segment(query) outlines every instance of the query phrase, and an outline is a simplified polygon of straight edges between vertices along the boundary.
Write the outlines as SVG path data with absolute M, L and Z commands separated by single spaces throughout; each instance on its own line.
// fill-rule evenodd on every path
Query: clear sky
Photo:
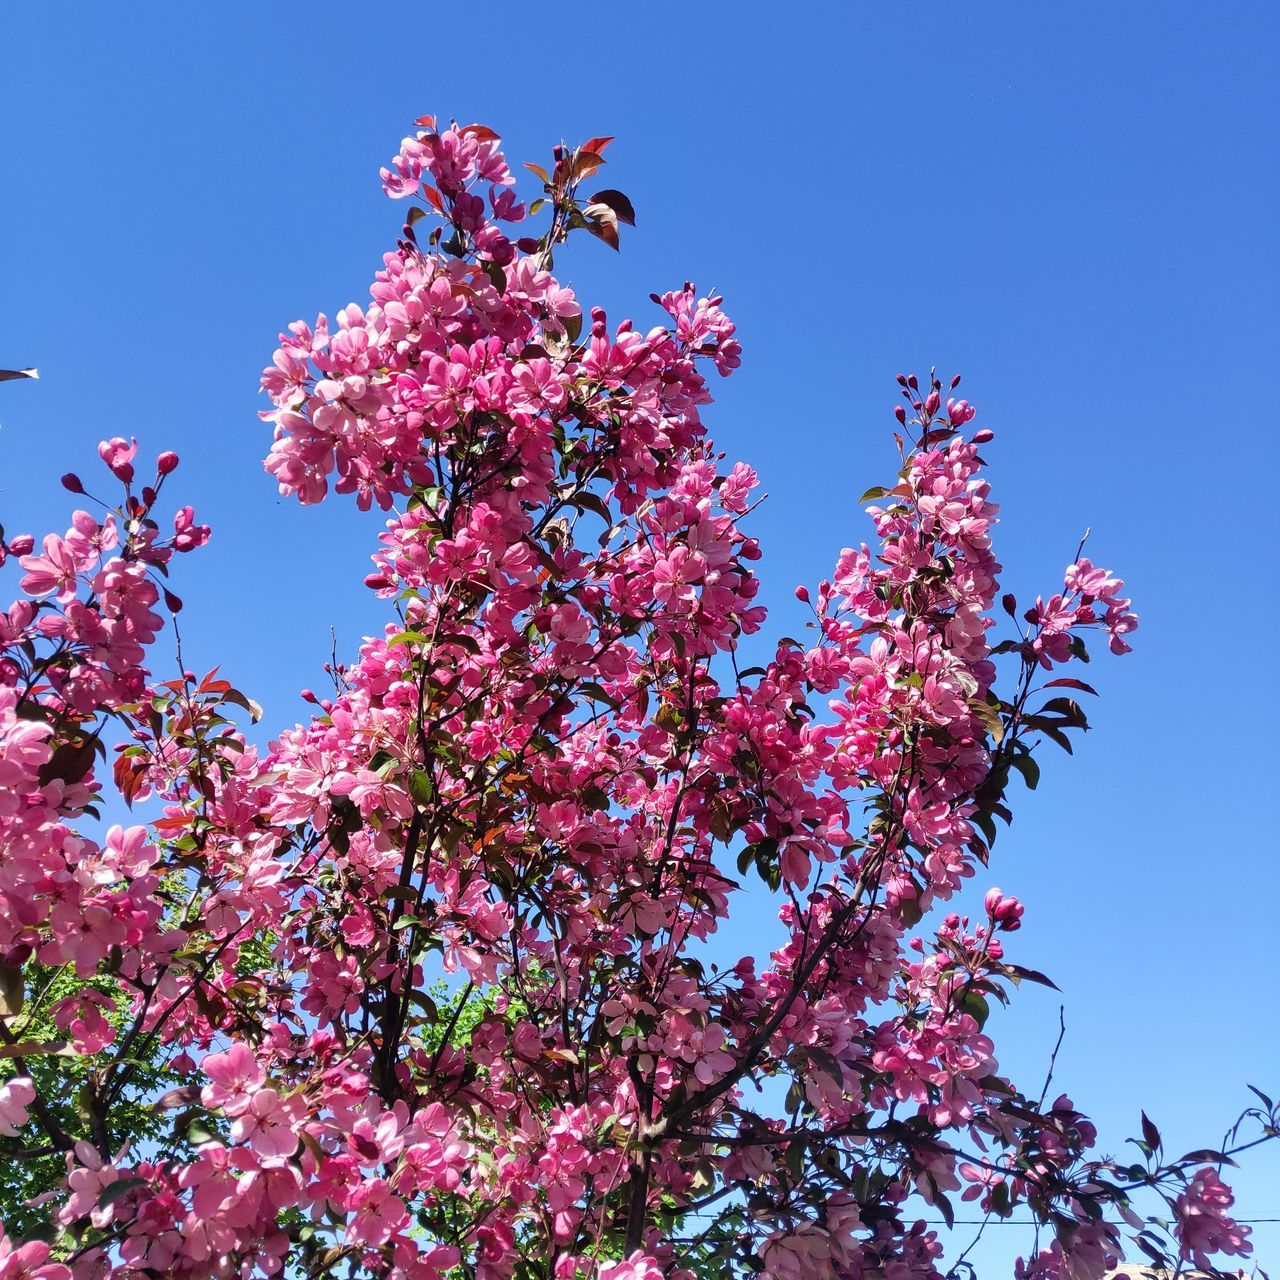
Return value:
M 1277 612 L 1273 459 L 1280 252 L 1277 239 L 1280 9 L 1272 0 L 1032 3 L 650 3 L 639 5 L 206 4 L 69 2 L 8 6 L 0 37 L 0 367 L 38 364 L 42 381 L 0 385 L 0 521 L 11 531 L 62 528 L 72 503 L 56 480 L 70 466 L 92 475 L 96 441 L 119 433 L 184 456 L 176 487 L 216 529 L 212 545 L 180 566 L 188 665 L 218 663 L 282 725 L 301 713 L 297 689 L 321 682 L 331 623 L 345 655 L 383 613 L 360 585 L 377 526 L 339 499 L 312 511 L 279 501 L 260 464 L 270 433 L 258 420 L 257 378 L 286 322 L 360 300 L 405 211 L 382 198 L 376 175 L 415 116 L 426 112 L 495 126 L 515 160 L 544 158 L 553 142 L 614 133 L 607 179 L 633 197 L 639 219 L 618 257 L 586 238 L 560 264 L 587 300 L 652 323 L 649 295 L 691 279 L 724 292 L 746 354 L 709 419 L 720 446 L 758 467 L 771 498 L 756 517 L 775 635 L 802 625 L 790 587 L 823 576 L 840 547 L 867 535 L 855 497 L 891 474 L 893 376 L 902 369 L 957 371 L 997 442 L 986 451 L 1005 520 L 998 549 L 1019 595 L 1052 590 L 1087 525 L 1093 557 L 1126 577 L 1144 621 L 1132 656 L 1090 669 L 1104 696 L 1075 759 L 1045 758 L 1045 780 L 999 843 L 989 878 L 1029 904 L 1014 958 L 1054 974 L 1066 994 L 1068 1035 L 1057 1074 L 1116 1150 L 1145 1104 L 1173 1147 L 1211 1144 L 1246 1100 L 1246 1081 L 1280 1092 L 1276 832 Z M 1028 1083 L 1041 1077 L 1056 1032 L 1057 996 L 1020 995 L 1021 1017 L 996 1017 L 1003 1066 Z M 1280 1216 L 1280 1153 L 1264 1152 L 1237 1177 L 1242 1217 Z M 974 1256 L 988 1276 L 1022 1244 L 1017 1228 L 999 1228 Z M 1280 1227 L 1255 1228 L 1260 1261 L 1280 1266 Z

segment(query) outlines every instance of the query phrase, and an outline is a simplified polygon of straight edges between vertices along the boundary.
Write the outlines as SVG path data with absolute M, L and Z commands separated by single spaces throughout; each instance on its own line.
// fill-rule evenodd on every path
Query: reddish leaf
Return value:
M 593 173 L 605 164 L 604 159 L 594 152 L 584 151 L 577 155 L 573 162 L 571 176 L 575 181 L 583 179 Z
M 583 209 L 591 233 L 601 239 L 616 251 L 619 247 L 619 238 L 617 226 L 617 216 L 609 207 L 602 204 L 590 204 Z
M 1061 677 L 1046 682 L 1042 687 L 1046 688 L 1057 687 L 1067 687 L 1079 690 L 1097 696 L 1097 692 L 1091 685 L 1075 678 Z
M 591 196 L 591 202 L 602 204 L 612 209 L 618 220 L 631 226 L 635 226 L 635 216 L 634 209 L 628 197 L 621 192 L 614 189 L 604 189 Z
M 1158 1129 L 1143 1110 L 1141 1116 L 1141 1124 L 1144 1140 L 1150 1148 L 1155 1149 L 1161 1146 L 1161 1137 Z

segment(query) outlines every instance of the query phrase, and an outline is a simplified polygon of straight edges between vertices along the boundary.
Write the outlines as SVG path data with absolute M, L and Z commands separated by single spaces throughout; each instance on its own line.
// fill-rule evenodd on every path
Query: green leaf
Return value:
M 980 811 L 974 813 L 970 819 L 984 834 L 988 847 L 993 846 L 996 840 L 997 830 L 992 816 L 988 812 Z
M 1002 1181 L 994 1185 L 991 1191 L 990 1200 L 993 1210 L 998 1216 L 1006 1218 L 1010 1216 L 1012 1209 L 1008 1184 Z
M 589 511 L 600 516 L 608 527 L 612 527 L 614 520 L 614 514 L 603 499 L 598 494 L 585 490 L 574 495 L 570 500 L 570 504 L 584 511 Z
M 186 1140 L 193 1145 L 198 1145 L 218 1139 L 219 1135 L 212 1131 L 204 1121 L 194 1118 L 187 1126 L 185 1133 Z
M 116 1180 L 104 1187 L 98 1198 L 97 1203 L 99 1207 L 106 1207 L 133 1190 L 148 1185 L 147 1180 L 140 1177 L 127 1177 Z
M 858 500 L 858 505 L 862 505 L 889 495 L 890 490 L 882 486 L 873 486 L 865 491 Z
M 423 991 L 416 989 L 410 989 L 407 995 L 410 1002 L 420 1008 L 432 1022 L 438 1022 L 442 1020 L 439 1008 L 434 1000 Z
M 388 648 L 403 644 L 412 644 L 425 645 L 428 641 L 428 637 L 419 631 L 409 630 L 397 634 L 387 641 Z
M 974 1018 L 980 1029 L 985 1026 L 990 1014 L 990 1007 L 988 1002 L 978 991 L 969 990 L 960 999 L 960 1008 Z
M 1087 716 L 1079 704 L 1072 699 L 1063 696 L 1059 696 L 1051 699 L 1040 708 L 1037 714 L 1042 714 L 1049 712 L 1060 714 L 1068 725 L 1088 729 Z
M 621 704 L 617 698 L 609 694 L 602 686 L 595 682 L 587 682 L 579 686 L 579 693 L 583 696 L 597 702 L 601 702 L 615 710 L 619 708 Z
M 416 770 L 409 776 L 407 789 L 411 797 L 415 802 L 424 807 L 433 803 L 435 799 L 435 786 L 429 774 L 422 770 Z
M 1019 754 L 1010 758 L 1009 763 L 1022 774 L 1029 790 L 1033 791 L 1037 788 L 1041 774 L 1039 765 L 1031 754 Z
M 1061 989 L 1046 975 L 1036 970 L 1018 964 L 1005 964 L 1005 971 L 1017 984 L 1025 980 L 1049 987 L 1056 991 Z
M 441 636 L 441 643 L 449 644 L 463 649 L 467 652 L 477 656 L 480 652 L 480 644 L 474 636 L 464 633 L 453 633 Z

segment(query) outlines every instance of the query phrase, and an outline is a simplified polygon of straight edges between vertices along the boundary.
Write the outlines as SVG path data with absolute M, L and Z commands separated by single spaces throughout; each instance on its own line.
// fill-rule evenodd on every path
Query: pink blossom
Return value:
M 27 1123 L 29 1109 L 35 1098 L 35 1087 L 30 1078 L 25 1076 L 12 1079 L 0 1086 L 0 1135 L 12 1137 Z
M 1227 1212 L 1234 1203 L 1234 1196 L 1212 1167 L 1206 1166 L 1197 1170 L 1184 1191 L 1175 1201 L 1175 1230 L 1180 1246 L 1180 1257 L 1198 1268 L 1212 1269 L 1211 1255 L 1218 1254 L 1245 1256 L 1253 1251 L 1248 1239 L 1250 1228 L 1238 1224 Z
M 127 483 L 133 479 L 134 473 L 132 461 L 137 452 L 137 439 L 129 441 L 119 438 L 114 438 L 108 441 L 101 442 L 98 447 L 99 456 L 117 478 Z
M 222 1108 L 235 1115 L 246 1106 L 249 1097 L 265 1079 L 265 1071 L 248 1046 L 236 1041 L 224 1052 L 205 1055 L 200 1067 L 213 1082 L 202 1090 L 202 1103 L 208 1108 Z

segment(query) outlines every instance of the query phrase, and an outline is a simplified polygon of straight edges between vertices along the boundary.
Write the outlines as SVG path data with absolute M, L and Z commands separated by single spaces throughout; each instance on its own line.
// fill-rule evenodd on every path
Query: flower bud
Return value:
M 947 404 L 948 415 L 953 426 L 960 427 L 972 419 L 976 413 L 976 409 L 965 399 L 948 399 Z
M 931 416 L 937 412 L 941 402 L 941 396 L 937 390 L 932 390 L 928 396 L 924 406 L 926 415 Z
M 84 489 L 82 483 L 78 476 L 73 473 L 67 473 L 61 477 L 61 483 L 64 488 L 70 492 L 76 494 L 84 494 Z
M 1008 931 L 1014 931 L 1019 928 L 1024 909 L 1020 901 L 1015 897 L 1005 897 L 999 888 L 991 888 L 984 897 L 984 905 L 988 915 L 996 926 Z
M 99 443 L 98 452 L 103 461 L 117 478 L 127 484 L 133 479 L 134 471 L 132 462 L 137 450 L 136 438 L 128 442 L 118 437 Z
M 34 547 L 34 537 L 30 535 L 19 535 L 12 539 L 9 545 L 9 551 L 16 556 L 22 556 L 30 554 Z
M 981 444 L 988 442 L 994 438 L 994 432 L 989 429 L 984 428 L 975 433 L 972 438 L 974 443 Z
M 157 459 L 157 470 L 159 475 L 164 476 L 169 474 L 175 470 L 179 464 L 179 457 L 175 452 L 167 451 L 160 454 Z
M 800 585 L 795 588 L 795 595 L 796 599 L 803 603 L 809 603 L 810 599 L 810 594 L 808 589 L 805 585 Z
M 915 374 L 907 375 L 906 384 L 913 390 L 918 390 L 918 380 Z
M 900 405 L 896 405 L 894 409 L 894 413 L 897 420 L 900 424 L 905 425 L 906 423 L 906 412 L 904 406 Z

